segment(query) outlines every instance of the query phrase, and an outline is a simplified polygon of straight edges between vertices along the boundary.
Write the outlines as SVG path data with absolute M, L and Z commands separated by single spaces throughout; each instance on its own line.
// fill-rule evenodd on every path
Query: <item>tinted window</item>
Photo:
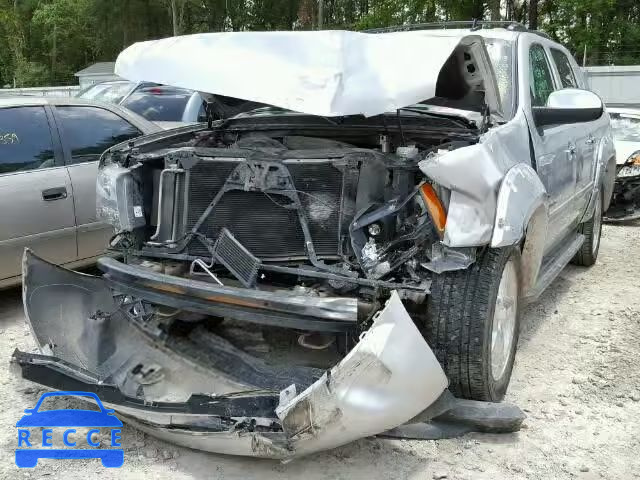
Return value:
M 563 88 L 578 88 L 578 85 L 575 76 L 568 58 L 562 51 L 555 49 L 551 49 L 551 54 L 559 73 L 561 82 Z
M 159 86 L 141 88 L 130 95 L 122 104 L 125 107 L 152 121 L 181 121 L 186 106 L 193 92 L 189 90 L 171 88 Z
M 54 155 L 51 134 L 45 111 L 43 107 L 0 108 L 0 174 L 17 171 L 51 167 L 54 166 Z
M 529 57 L 530 63 L 530 80 L 531 102 L 532 106 L 545 106 L 549 95 L 554 89 L 552 77 L 545 51 L 541 45 L 531 45 Z
M 71 151 L 72 163 L 76 163 L 97 160 L 104 150 L 116 144 L 141 135 L 140 131 L 122 118 L 110 111 L 95 107 L 72 106 L 70 107 L 57 107 L 58 114 L 61 120 L 64 133 L 64 138 Z

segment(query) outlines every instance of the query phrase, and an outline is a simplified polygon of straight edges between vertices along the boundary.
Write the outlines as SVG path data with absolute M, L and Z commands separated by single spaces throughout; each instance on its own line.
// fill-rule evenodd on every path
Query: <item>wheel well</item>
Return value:
M 547 211 L 544 205 L 540 205 L 533 213 L 530 217 L 526 227 L 524 239 L 522 245 L 520 263 L 521 261 L 520 269 L 522 277 L 521 293 L 525 298 L 535 285 L 538 275 L 541 266 L 547 232 L 548 218 Z

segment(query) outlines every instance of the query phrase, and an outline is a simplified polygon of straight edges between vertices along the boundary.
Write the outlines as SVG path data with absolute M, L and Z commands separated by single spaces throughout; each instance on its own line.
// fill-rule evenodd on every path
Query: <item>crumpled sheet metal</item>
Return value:
M 407 422 L 438 399 L 448 385 L 448 381 L 435 356 L 424 340 L 402 304 L 398 294 L 394 292 L 384 308 L 376 317 L 372 326 L 357 345 L 347 355 L 342 361 L 306 390 L 277 408 L 278 415 L 296 453 L 305 454 L 338 446 L 360 438 L 377 434 Z
M 167 408 L 186 401 L 193 395 L 211 396 L 211 404 L 228 395 L 252 398 L 266 391 L 245 381 L 246 376 L 231 378 L 236 372 L 223 372 L 224 366 L 213 368 L 186 356 L 178 350 L 139 329 L 116 307 L 104 279 L 71 271 L 48 263 L 26 250 L 23 262 L 25 314 L 41 352 L 45 355 L 39 362 L 63 362 L 66 374 L 81 378 L 92 390 L 107 386 L 130 398 L 144 401 L 145 408 L 130 402 L 104 402 L 125 420 L 154 436 L 185 446 L 212 452 L 270 458 L 286 459 L 339 446 L 359 438 L 381 433 L 414 418 L 438 399 L 447 388 L 448 381 L 437 360 L 404 308 L 398 294 L 394 292 L 369 329 L 346 357 L 317 380 L 306 383 L 309 387 L 297 395 L 287 386 L 281 393 L 279 406 L 268 409 L 254 407 L 242 416 L 258 425 L 282 425 L 277 431 L 255 431 L 241 427 L 243 421 L 220 430 L 221 416 Z M 132 373 L 138 365 L 152 365 L 159 374 L 153 382 L 145 383 Z M 50 387 L 64 390 L 67 384 L 43 383 Z M 165 402 L 162 408 L 149 408 L 155 402 Z M 62 372 L 62 366 L 52 364 L 52 368 Z M 96 314 L 98 310 L 109 315 Z
M 422 172 L 437 183 L 451 191 L 443 243 L 450 247 L 470 247 L 490 244 L 493 235 L 496 210 L 498 206 L 498 191 L 506 172 L 514 165 L 520 163 L 530 165 L 531 161 L 528 145 L 528 127 L 524 115 L 521 111 L 508 123 L 493 128 L 481 136 L 478 143 L 453 150 L 435 153 L 418 163 Z M 537 198 L 532 198 L 525 201 L 537 202 Z
M 442 36 L 426 31 L 373 34 L 337 30 L 333 31 L 279 32 L 233 32 L 196 34 L 135 43 L 119 54 L 114 73 L 131 81 L 148 81 L 249 100 L 313 115 L 336 116 L 359 114 L 370 116 L 390 111 L 434 97 L 437 78 L 444 63 L 463 39 L 482 42 L 481 36 L 463 34 Z
M 546 220 L 548 213 L 547 192 L 536 172 L 528 165 L 522 163 L 513 166 L 506 174 L 501 184 L 498 196 L 495 224 L 491 244 L 492 248 L 515 245 L 523 238 L 529 221 L 537 208 L 542 208 Z

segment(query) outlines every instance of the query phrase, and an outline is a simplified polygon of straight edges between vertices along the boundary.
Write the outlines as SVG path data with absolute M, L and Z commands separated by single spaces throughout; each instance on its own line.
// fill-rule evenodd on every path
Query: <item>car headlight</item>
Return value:
M 618 177 L 631 177 L 640 175 L 640 150 L 630 155 L 628 159 L 625 162 L 623 166 L 618 173 Z
M 115 164 L 107 164 L 99 167 L 96 186 L 96 208 L 97 218 L 102 221 L 111 224 L 117 232 L 129 231 L 145 225 L 145 219 L 142 199 L 142 195 L 134 178 L 134 174 L 131 170 Z

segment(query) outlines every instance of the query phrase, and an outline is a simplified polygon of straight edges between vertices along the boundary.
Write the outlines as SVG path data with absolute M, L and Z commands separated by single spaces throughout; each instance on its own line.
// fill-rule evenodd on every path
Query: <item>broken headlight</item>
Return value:
M 410 259 L 426 251 L 428 247 L 441 237 L 446 219 L 446 214 L 432 187 L 425 188 L 423 183 L 406 198 L 397 198 L 383 204 L 372 205 L 358 214 L 352 223 L 350 229 L 352 248 L 363 270 L 369 278 L 379 279 L 402 266 Z M 423 193 L 424 189 L 430 194 L 427 198 Z
M 113 226 L 117 232 L 131 231 L 138 227 L 144 226 L 146 222 L 143 209 L 142 196 L 132 169 L 126 168 L 111 163 L 101 165 L 98 172 L 96 190 L 96 208 L 97 218 Z

